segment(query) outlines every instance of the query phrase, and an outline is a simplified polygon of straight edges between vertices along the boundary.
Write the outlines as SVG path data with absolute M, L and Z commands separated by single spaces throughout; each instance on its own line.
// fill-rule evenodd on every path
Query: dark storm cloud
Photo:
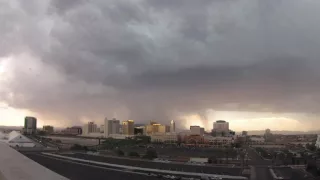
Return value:
M 6 89 L 0 89 L 0 97 L 13 107 L 29 109 L 49 117 L 78 121 L 83 117 L 101 120 L 103 116 L 111 117 L 115 115 L 122 119 L 131 118 L 141 122 L 153 119 L 164 121 L 185 113 L 203 114 L 206 109 L 288 112 L 302 112 L 313 113 L 319 111 L 319 56 L 320 38 L 318 34 L 320 27 L 317 20 L 320 4 L 316 1 L 251 1 L 247 0 L 207 1 L 177 1 L 157 0 L 145 1 L 141 0 L 131 1 L 108 0 L 94 1 L 51 0 L 53 1 L 31 1 L 35 6 L 30 6 L 22 1 L 3 2 L 4 11 L 0 11 L 0 23 L 1 43 L 0 53 L 1 57 L 16 56 L 28 59 L 23 63 L 16 60 L 12 78 L 0 84 Z

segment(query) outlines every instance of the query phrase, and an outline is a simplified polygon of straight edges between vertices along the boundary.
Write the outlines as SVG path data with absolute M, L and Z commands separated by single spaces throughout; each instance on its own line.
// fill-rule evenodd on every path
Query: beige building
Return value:
M 146 125 L 146 134 L 162 133 L 166 133 L 170 132 L 170 126 L 160 124 L 158 123 L 152 122 L 148 125 Z
M 234 138 L 232 137 L 218 137 L 208 136 L 204 136 L 204 140 L 208 143 L 217 147 L 220 147 L 229 146 L 234 142 Z
M 105 119 L 104 126 L 104 136 L 107 137 L 111 134 L 119 134 L 120 132 L 120 121 L 115 119 L 116 118 L 114 118 L 110 120 L 109 121 L 106 117 Z
M 83 126 L 82 134 L 85 135 L 87 135 L 91 133 L 96 133 L 97 131 L 97 124 L 96 124 L 93 122 L 89 122 Z
M 191 135 L 198 135 L 203 136 L 204 134 L 204 128 L 202 128 L 199 126 L 190 126 Z
M 217 132 L 229 132 L 229 123 L 223 120 L 219 120 L 215 122 L 214 122 L 213 126 L 213 130 Z
M 134 135 L 134 121 L 132 120 L 126 120 L 128 121 L 123 121 L 122 124 L 122 134 L 127 135 Z
M 178 141 L 178 137 L 176 133 L 155 133 L 151 135 L 150 134 L 151 140 L 151 142 L 155 142 L 168 143 L 176 143 Z

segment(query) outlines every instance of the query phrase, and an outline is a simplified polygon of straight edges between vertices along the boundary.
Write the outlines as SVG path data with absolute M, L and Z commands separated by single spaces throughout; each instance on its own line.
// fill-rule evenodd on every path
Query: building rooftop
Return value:
M 0 142 L 0 175 L 0 179 L 9 180 L 62 180 L 66 180 L 68 179 L 46 168 L 26 157 L 17 151 L 11 148 L 6 144 Z
M 225 123 L 227 121 L 222 120 L 218 120 L 215 122 L 220 123 Z

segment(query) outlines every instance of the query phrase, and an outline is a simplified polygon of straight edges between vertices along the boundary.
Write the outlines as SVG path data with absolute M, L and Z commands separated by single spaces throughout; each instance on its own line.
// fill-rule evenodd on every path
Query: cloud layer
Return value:
M 207 109 L 264 112 L 291 112 L 308 114 L 311 120 L 318 115 L 320 98 L 319 69 L 320 25 L 316 22 L 319 16 L 320 2 L 316 1 L 284 0 L 223 0 L 208 1 L 178 0 L 173 1 L 165 0 L 134 0 L 130 1 L 118 0 L 75 1 L 71 0 L 35 0 L 26 2 L 21 0 L 0 0 L 0 99 L 11 107 L 25 109 L 35 112 L 48 119 L 72 122 L 116 116 L 121 119 L 131 118 L 143 122 L 153 119 L 160 121 L 167 121 L 172 118 L 176 119 L 187 114 L 203 114 Z

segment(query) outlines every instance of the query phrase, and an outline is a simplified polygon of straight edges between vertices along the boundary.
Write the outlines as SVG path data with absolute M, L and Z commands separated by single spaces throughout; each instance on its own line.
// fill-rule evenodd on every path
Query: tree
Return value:
M 87 147 L 86 146 L 82 146 L 78 144 L 74 144 L 70 149 L 70 150 L 79 151 L 87 150 Z
M 129 152 L 128 156 L 133 157 L 140 157 L 139 153 L 135 152 Z
M 157 154 L 158 153 L 154 150 L 150 149 L 148 151 L 147 149 L 145 156 L 144 154 L 144 158 L 149 159 L 153 159 L 158 157 Z
M 225 152 L 226 158 L 226 164 L 228 164 L 229 155 L 229 151 L 228 150 Z
M 124 154 L 125 153 L 121 150 L 120 149 L 116 150 L 117 155 L 119 156 L 123 156 Z
M 208 159 L 208 163 L 211 164 L 212 163 L 213 164 L 217 164 L 217 157 L 215 156 L 213 156 Z
M 307 143 L 309 144 L 306 144 L 306 149 L 307 149 L 311 151 L 316 151 L 317 147 L 316 148 L 315 143 L 310 143 L 312 144 Z

